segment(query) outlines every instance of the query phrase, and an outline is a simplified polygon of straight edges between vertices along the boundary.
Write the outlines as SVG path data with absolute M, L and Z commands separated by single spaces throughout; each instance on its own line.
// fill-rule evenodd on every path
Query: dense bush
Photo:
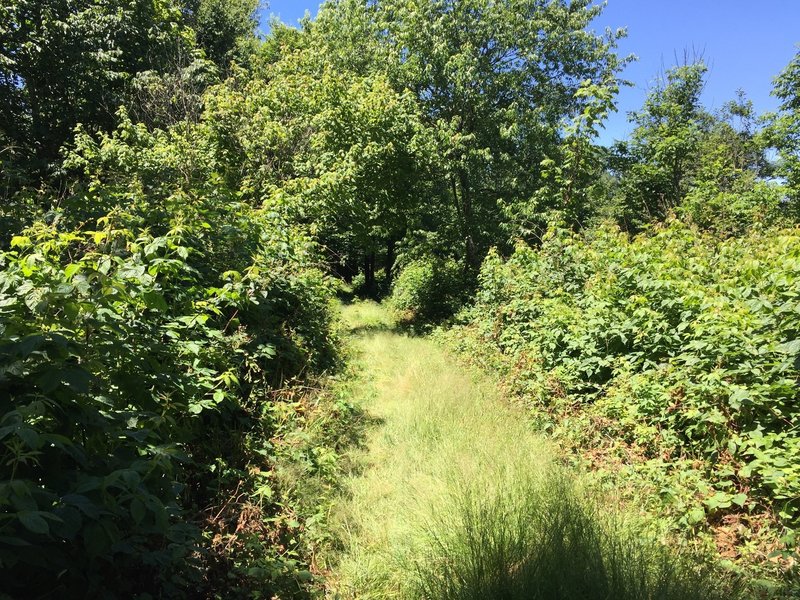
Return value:
M 781 225 L 791 225 L 792 221 L 785 200 L 786 190 L 779 186 L 763 181 L 746 180 L 738 183 L 733 190 L 724 190 L 712 183 L 705 183 L 698 185 L 687 194 L 679 211 L 682 215 L 702 229 L 714 232 L 720 236 L 741 235 L 754 228 L 763 228 Z
M 272 391 L 298 376 L 319 372 L 334 363 L 330 285 L 315 265 L 312 243 L 277 216 L 236 201 L 235 193 L 219 183 L 200 132 L 154 132 L 127 123 L 114 135 L 95 140 L 83 135 L 67 165 L 83 169 L 83 178 L 52 223 L 39 222 L 13 238 L 0 259 L 0 455 L 4 468 L 0 490 L 0 565 L 6 593 L 98 596 L 112 589 L 119 598 L 146 592 L 175 598 L 192 592 L 204 596 L 220 582 L 209 581 L 218 570 L 230 598 L 246 592 L 248 579 L 264 591 L 299 593 L 310 575 L 292 553 L 294 533 L 264 527 L 278 510 L 270 481 L 261 481 L 250 472 L 269 472 L 273 454 L 269 440 L 278 425 L 272 406 L 281 399 Z M 237 532 L 245 523 L 251 540 L 239 556 L 214 553 L 214 537 Z M 248 515 L 229 509 L 251 491 L 256 495 Z
M 539 250 L 521 245 L 507 262 L 491 253 L 483 265 L 476 302 L 451 337 L 462 349 L 503 370 L 518 392 L 552 411 L 556 435 L 567 436 L 598 456 L 611 446 L 627 445 L 624 461 L 637 463 L 652 481 L 661 481 L 660 497 L 690 531 L 708 521 L 715 525 L 734 517 L 746 526 L 755 515 L 775 515 L 787 543 L 800 519 L 800 441 L 797 431 L 800 361 L 800 236 L 796 230 L 763 232 L 724 241 L 675 221 L 632 239 L 614 230 L 600 230 L 585 238 L 564 232 L 550 233 Z M 675 489 L 676 479 L 696 474 L 684 494 Z
M 467 288 L 463 268 L 455 260 L 432 257 L 426 257 L 411 261 L 402 270 L 393 283 L 390 304 L 399 320 L 410 323 L 427 324 L 445 319 L 453 315 L 464 302 Z

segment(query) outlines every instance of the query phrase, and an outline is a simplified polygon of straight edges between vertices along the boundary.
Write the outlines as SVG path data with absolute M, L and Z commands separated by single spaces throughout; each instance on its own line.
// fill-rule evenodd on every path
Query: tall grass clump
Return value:
M 415 579 L 410 597 L 438 600 L 579 600 L 609 599 L 620 600 L 660 600 L 738 598 L 733 583 L 724 583 L 705 565 L 678 555 L 654 538 L 640 533 L 622 518 L 604 516 L 598 506 L 580 495 L 562 477 L 550 475 L 538 484 L 524 483 L 514 490 L 491 493 L 475 489 L 453 498 L 452 510 L 437 516 L 428 527 L 415 567 Z

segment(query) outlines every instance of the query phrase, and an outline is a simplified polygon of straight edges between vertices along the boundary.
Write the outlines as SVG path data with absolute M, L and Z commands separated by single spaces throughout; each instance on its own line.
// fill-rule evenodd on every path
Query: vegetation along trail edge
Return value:
M 394 331 L 385 309 L 371 302 L 344 306 L 344 321 L 351 332 L 361 366 L 355 402 L 369 414 L 373 423 L 333 518 L 343 544 L 332 554 L 327 596 L 335 598 L 718 598 L 725 586 L 707 570 L 671 554 L 662 544 L 645 536 L 621 516 L 606 517 L 557 463 L 558 451 L 532 428 L 523 411 L 504 400 L 495 383 L 475 372 L 460 368 L 441 346 L 428 338 L 407 336 Z

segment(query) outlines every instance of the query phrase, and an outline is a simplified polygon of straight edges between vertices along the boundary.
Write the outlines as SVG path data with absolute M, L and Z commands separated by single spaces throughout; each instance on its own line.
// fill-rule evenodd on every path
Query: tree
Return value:
M 740 234 L 756 225 L 773 224 L 781 219 L 780 186 L 766 180 L 772 169 L 766 155 L 766 143 L 752 104 L 741 91 L 719 111 L 712 113 L 704 108 L 700 100 L 707 68 L 701 61 L 671 68 L 649 94 L 642 109 L 631 116 L 636 127 L 628 143 L 618 143 L 609 163 L 619 178 L 618 196 L 621 200 L 617 216 L 628 229 L 636 230 L 646 223 L 665 219 L 670 214 L 677 213 L 703 228 L 725 235 Z
M 676 211 L 696 225 L 721 235 L 739 235 L 757 226 L 774 224 L 784 217 L 781 208 L 782 186 L 767 179 L 772 170 L 766 154 L 765 137 L 762 132 L 752 104 L 740 89 L 735 100 L 727 102 L 719 112 L 709 116 L 711 123 L 699 142 L 697 161 L 690 186 Z
M 663 218 L 682 201 L 689 188 L 698 162 L 701 140 L 710 127 L 711 118 L 699 101 L 707 68 L 701 61 L 670 69 L 649 93 L 641 110 L 630 116 L 636 126 L 629 142 L 618 145 L 615 166 L 621 175 L 624 210 L 624 220 L 631 226 L 635 227 L 646 221 Z
M 501 206 L 529 197 L 538 187 L 542 159 L 559 144 L 561 119 L 577 115 L 588 100 L 575 94 L 583 80 L 604 81 L 614 77 L 624 62 L 612 51 L 621 32 L 598 35 L 586 29 L 603 8 L 591 5 L 589 1 L 508 0 L 497 2 L 486 0 L 384 0 L 377 2 L 340 0 L 330 4 L 320 16 L 329 34 L 349 43 L 347 32 L 335 25 L 346 18 L 354 19 L 360 33 L 355 46 L 378 45 L 379 64 L 398 91 L 409 90 L 420 104 L 423 122 L 436 142 L 437 163 L 432 174 L 431 189 L 436 192 L 435 202 L 450 208 L 444 213 L 457 224 L 457 239 L 451 240 L 449 251 L 464 259 L 471 268 L 478 265 L 486 249 L 502 235 L 504 216 Z M 364 56 L 365 52 L 339 51 L 335 56 Z M 357 58 L 358 69 L 377 68 Z
M 312 160 L 321 186 L 316 196 L 322 202 L 315 202 L 319 222 L 325 230 L 321 238 L 330 246 L 336 247 L 343 232 L 363 254 L 363 263 L 367 290 L 375 287 L 376 253 L 385 250 L 384 267 L 390 281 L 396 255 L 394 246 L 404 235 L 414 220 L 418 203 L 422 201 L 418 181 L 425 171 L 430 149 L 414 99 L 409 93 L 396 93 L 385 78 L 378 75 L 364 78 L 328 73 L 322 80 L 320 102 L 315 119 L 315 132 L 311 138 Z
M 579 114 L 588 99 L 576 93 L 582 82 L 612 79 L 623 64 L 613 51 L 620 33 L 597 35 L 586 29 L 603 8 L 582 0 L 577 2 L 532 0 L 493 2 L 485 0 L 418 0 L 410 3 L 391 0 L 384 3 L 384 26 L 401 65 L 398 76 L 403 84 L 414 91 L 422 105 L 426 119 L 435 132 L 441 159 L 439 176 L 446 182 L 459 225 L 467 265 L 477 266 L 487 248 L 498 240 L 503 219 L 500 203 L 510 204 L 529 197 L 539 186 L 542 160 L 559 145 L 562 119 Z
M 265 204 L 294 222 L 306 225 L 326 247 L 334 264 L 359 262 L 371 288 L 382 252 L 386 271 L 390 275 L 396 254 L 394 248 L 415 218 L 416 207 L 425 197 L 419 193 L 419 181 L 425 179 L 430 145 L 420 122 L 416 100 L 412 94 L 395 91 L 385 75 L 376 72 L 368 75 L 333 68 L 326 64 L 317 45 L 301 38 L 309 32 L 290 34 L 285 27 L 277 29 L 279 39 L 268 38 L 265 52 L 257 54 L 252 73 L 241 72 L 207 95 L 204 121 L 217 150 L 218 169 L 231 188 L 241 190 L 242 198 L 255 205 Z M 276 46 L 290 50 L 277 59 Z
M 231 61 L 242 60 L 248 53 L 247 42 L 253 39 L 257 21 L 256 16 L 261 4 L 261 0 L 185 0 L 185 9 L 188 14 L 188 23 L 195 32 L 197 45 L 205 51 L 207 57 L 221 69 L 226 71 Z
M 773 93 L 781 102 L 779 114 L 773 117 L 770 129 L 770 138 L 779 152 L 781 161 L 777 172 L 786 179 L 788 192 L 796 210 L 800 202 L 800 50 L 781 74 L 776 78 Z
M 540 186 L 528 202 L 520 200 L 512 203 L 507 207 L 511 228 L 511 236 L 524 239 L 529 242 L 538 242 L 545 230 L 554 220 L 560 226 L 578 229 L 587 225 L 589 218 L 601 212 L 603 196 L 607 194 L 606 189 L 607 183 L 604 171 L 606 151 L 594 143 L 604 120 L 613 108 L 618 85 L 615 81 L 596 84 L 587 79 L 576 92 L 576 96 L 589 99 L 582 111 L 571 120 L 565 120 L 561 128 L 563 140 L 540 164 L 542 170 Z
M 0 139 L 4 145 L 15 147 L 21 160 L 26 160 L 40 173 L 58 157 L 61 146 L 69 139 L 76 124 L 82 123 L 91 128 L 111 129 L 115 122 L 115 112 L 123 97 L 127 84 L 135 73 L 147 70 L 163 70 L 179 47 L 189 44 L 180 10 L 168 0 L 145 2 L 82 0 L 12 0 L 0 6 Z

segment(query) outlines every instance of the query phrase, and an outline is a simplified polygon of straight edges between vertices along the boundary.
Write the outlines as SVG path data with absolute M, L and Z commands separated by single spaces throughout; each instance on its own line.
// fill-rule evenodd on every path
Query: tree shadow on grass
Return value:
M 370 323 L 360 324 L 350 328 L 349 329 L 349 334 L 355 337 L 364 337 L 380 333 L 403 333 L 402 330 L 393 324 L 383 323 L 379 323 Z

